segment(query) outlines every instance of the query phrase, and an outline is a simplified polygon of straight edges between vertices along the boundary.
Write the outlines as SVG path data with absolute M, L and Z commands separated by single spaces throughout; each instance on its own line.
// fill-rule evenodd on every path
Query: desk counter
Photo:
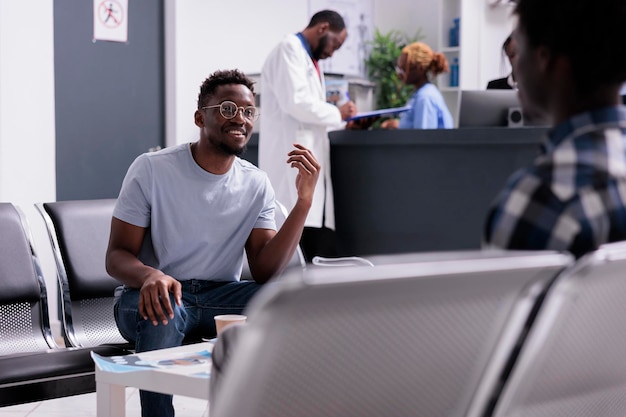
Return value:
M 546 128 L 464 128 L 447 130 L 411 130 L 335 131 L 330 133 L 331 145 L 331 167 L 335 198 L 337 229 L 341 255 L 363 255 L 444 250 L 475 249 L 480 248 L 484 219 L 491 202 L 511 174 L 519 168 L 530 164 L 538 152 Z M 251 139 L 249 150 L 244 157 L 256 163 L 258 140 L 256 136 Z

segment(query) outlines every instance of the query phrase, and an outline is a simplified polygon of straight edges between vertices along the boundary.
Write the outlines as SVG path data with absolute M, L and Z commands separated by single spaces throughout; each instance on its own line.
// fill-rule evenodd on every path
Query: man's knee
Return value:
M 184 330 L 185 328 L 185 322 L 183 318 L 184 309 L 180 308 L 176 308 L 174 318 L 168 319 L 166 323 L 159 322 L 155 325 L 150 319 L 142 320 L 137 324 L 136 351 L 143 351 L 159 349 L 171 347 L 180 346 L 185 336 Z
M 167 323 L 158 320 L 156 326 L 150 318 L 146 319 L 140 314 L 138 305 L 139 301 L 138 290 L 127 290 L 120 298 L 115 305 L 115 318 L 120 332 L 124 338 L 131 342 L 135 343 L 137 352 L 143 351 L 176 346 L 182 344 L 187 316 L 184 306 L 178 306 L 175 301 L 173 296 L 170 294 L 170 301 L 173 311 L 173 318 L 167 317 Z

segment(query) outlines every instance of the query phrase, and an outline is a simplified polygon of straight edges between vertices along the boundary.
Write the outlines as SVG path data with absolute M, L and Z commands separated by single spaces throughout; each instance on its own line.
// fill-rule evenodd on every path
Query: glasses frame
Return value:
M 206 109 L 219 108 L 220 115 L 224 118 L 228 120 L 235 118 L 241 112 L 244 118 L 253 122 L 257 120 L 260 115 L 256 106 L 247 106 L 245 107 L 239 106 L 234 102 L 230 100 L 225 100 L 220 103 L 215 105 L 201 107 L 201 109 Z M 225 103 L 229 103 L 236 107 L 236 110 L 233 116 L 227 117 L 224 113 L 222 107 Z M 252 108 L 255 110 L 255 115 L 251 118 L 247 117 L 244 110 Z

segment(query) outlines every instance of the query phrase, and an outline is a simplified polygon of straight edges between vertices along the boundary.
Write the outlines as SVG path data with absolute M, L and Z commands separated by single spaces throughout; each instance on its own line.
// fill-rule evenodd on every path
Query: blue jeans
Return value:
M 202 337 L 210 338 L 215 337 L 216 331 L 213 316 L 221 314 L 241 314 L 248 302 L 261 286 L 253 281 L 229 282 L 217 282 L 194 279 L 182 282 L 182 306 L 177 306 L 171 294 L 170 301 L 174 309 L 174 317 L 165 325 L 159 322 L 155 327 L 150 320 L 144 320 L 138 312 L 139 293 L 137 289 L 125 288 L 114 306 L 115 319 L 122 336 L 135 344 L 135 349 L 138 353 L 152 350 L 180 346 L 185 338 L 198 340 Z M 172 396 L 141 390 L 140 397 L 143 417 L 174 417 Z

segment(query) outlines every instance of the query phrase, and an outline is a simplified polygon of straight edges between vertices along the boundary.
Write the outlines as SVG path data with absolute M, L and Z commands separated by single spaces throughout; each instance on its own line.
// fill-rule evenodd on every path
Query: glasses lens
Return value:
M 238 109 L 235 103 L 229 101 L 225 101 L 221 103 L 220 108 L 220 112 L 222 116 L 228 119 L 233 118 L 236 116 L 237 110 Z
M 245 118 L 252 120 L 254 120 L 256 116 L 256 107 L 249 106 L 251 107 L 245 107 L 243 113 Z

